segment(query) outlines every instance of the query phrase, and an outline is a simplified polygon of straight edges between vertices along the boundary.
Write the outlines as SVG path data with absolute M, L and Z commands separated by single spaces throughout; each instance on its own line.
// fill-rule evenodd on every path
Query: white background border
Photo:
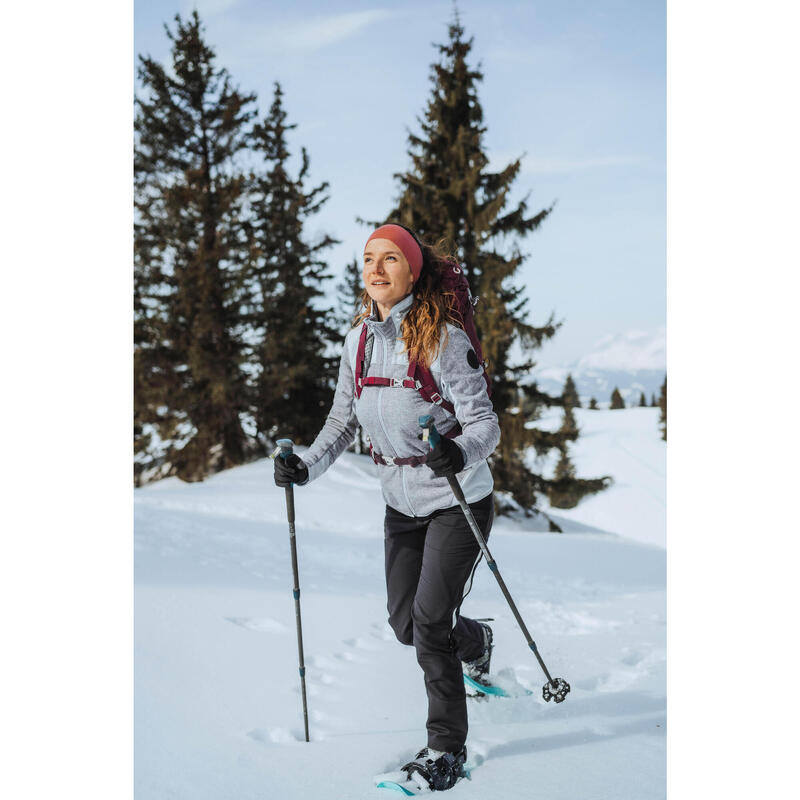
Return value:
M 2 131 L 4 256 L 2 260 L 3 437 L 2 665 L 3 752 L 0 792 L 4 797 L 60 797 L 67 791 L 88 799 L 133 796 L 132 409 L 132 157 L 133 31 L 132 4 L 94 2 L 17 5 L 4 11 L 0 44 L 6 113 Z M 798 49 L 800 6 L 791 2 L 734 3 L 673 0 L 668 6 L 668 585 L 669 797 L 783 797 L 796 785 L 795 762 L 797 557 L 798 427 L 796 408 L 799 190 Z

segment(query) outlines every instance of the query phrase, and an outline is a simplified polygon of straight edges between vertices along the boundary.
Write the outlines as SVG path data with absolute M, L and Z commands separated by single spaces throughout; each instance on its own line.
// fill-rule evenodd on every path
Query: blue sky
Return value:
M 536 356 L 542 364 L 565 363 L 584 355 L 600 337 L 633 329 L 650 331 L 666 324 L 666 12 L 664 2 L 470 2 L 463 0 L 457 5 L 467 35 L 474 38 L 471 63 L 485 72 L 478 91 L 488 129 L 484 142 L 494 169 L 526 153 L 509 202 L 528 196 L 531 213 L 557 200 L 556 209 L 539 230 L 520 243 L 530 256 L 518 274 L 527 287 L 532 322 L 542 324 L 553 310 L 564 327 Z M 355 216 L 382 219 L 399 190 L 391 174 L 407 169 L 407 129 L 418 131 L 417 117 L 423 113 L 430 92 L 430 63 L 439 59 L 434 44 L 445 41 L 454 6 L 450 1 L 381 6 L 366 2 L 270 2 L 251 0 L 135 1 L 134 51 L 167 61 L 169 50 L 162 23 L 197 6 L 206 27 L 206 38 L 242 90 L 257 92 L 262 113 L 268 110 L 275 80 L 281 83 L 289 122 L 298 123 L 288 142 L 295 153 L 304 145 L 311 156 L 311 185 L 330 182 L 330 200 L 307 228 L 312 239 L 326 231 L 343 242 L 327 253 L 337 280 L 347 262 L 362 251 L 369 229 L 355 222 Z

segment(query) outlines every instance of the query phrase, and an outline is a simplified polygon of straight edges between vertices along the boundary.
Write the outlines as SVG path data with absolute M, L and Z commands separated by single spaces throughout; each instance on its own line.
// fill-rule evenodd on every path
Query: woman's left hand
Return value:
M 453 440 L 441 437 L 438 445 L 429 452 L 426 458 L 426 465 L 432 469 L 436 477 L 444 477 L 461 472 L 464 467 L 464 456 L 460 447 Z

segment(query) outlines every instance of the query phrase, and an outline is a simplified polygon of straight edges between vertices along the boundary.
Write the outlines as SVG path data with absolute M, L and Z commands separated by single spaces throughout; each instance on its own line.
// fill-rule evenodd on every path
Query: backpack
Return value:
M 367 327 L 366 322 L 362 326 L 356 358 L 355 387 L 355 396 L 359 399 L 364 386 L 387 386 L 417 389 L 425 401 L 441 406 L 451 414 L 455 416 L 455 410 L 452 404 L 442 398 L 429 369 L 414 361 L 409 360 L 408 374 L 404 380 L 381 377 L 364 377 L 369 365 L 371 346 L 367 348 Z M 471 295 L 468 282 L 462 270 L 457 263 L 449 261 L 442 272 L 441 284 L 443 289 L 453 293 L 456 297 L 450 299 L 449 309 L 452 315 L 467 334 L 478 359 L 478 364 L 483 366 L 487 394 L 491 397 L 491 382 L 484 359 L 474 320 L 474 307 L 479 298 Z M 460 433 L 460 425 L 448 432 L 448 437 Z

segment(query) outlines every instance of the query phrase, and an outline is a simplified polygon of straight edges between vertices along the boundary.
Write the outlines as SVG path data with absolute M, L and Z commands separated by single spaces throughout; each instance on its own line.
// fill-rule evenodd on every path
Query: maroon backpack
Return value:
M 441 397 L 430 370 L 417 362 L 409 360 L 408 374 L 404 380 L 381 377 L 363 377 L 369 365 L 365 361 L 365 353 L 368 327 L 365 322 L 362 326 L 357 353 L 355 379 L 355 394 L 358 399 L 365 386 L 390 386 L 417 389 L 425 401 L 441 406 L 451 414 L 456 414 L 453 405 Z M 454 298 L 450 298 L 450 312 L 460 326 L 467 334 L 477 357 L 477 365 L 483 365 L 487 394 L 491 396 L 491 383 L 482 352 L 474 321 L 474 306 L 479 299 L 472 297 L 466 277 L 456 262 L 448 261 L 442 273 L 441 285 L 444 290 L 453 294 Z M 456 435 L 461 430 L 459 425 L 456 429 L 448 431 L 448 435 Z

